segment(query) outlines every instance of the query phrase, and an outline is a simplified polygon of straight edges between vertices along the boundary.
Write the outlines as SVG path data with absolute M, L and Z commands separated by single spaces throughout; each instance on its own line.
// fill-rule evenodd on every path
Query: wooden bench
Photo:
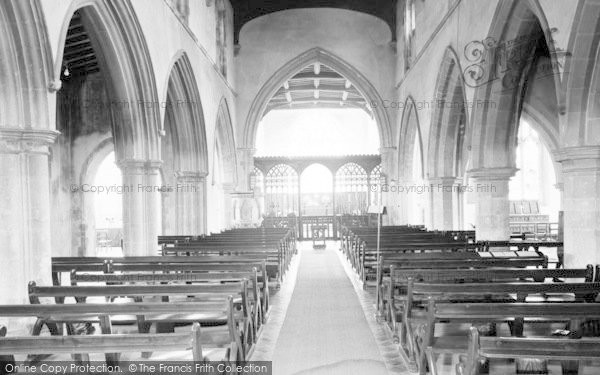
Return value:
M 5 305 L 0 305 L 0 316 L 9 317 L 37 317 L 36 327 L 45 323 L 56 340 L 34 333 L 32 337 L 19 337 L 9 343 L 0 339 L 0 354 L 9 355 L 22 354 L 69 353 L 97 353 L 92 347 L 82 346 L 78 347 L 79 351 L 71 351 L 67 349 L 55 351 L 44 345 L 39 346 L 39 352 L 35 343 L 32 347 L 26 346 L 39 339 L 54 342 L 61 346 L 61 339 L 71 343 L 86 342 L 96 342 L 100 344 L 98 353 L 106 353 L 108 363 L 115 364 L 118 360 L 118 355 L 122 350 L 117 341 L 106 337 L 113 334 L 112 317 L 134 316 L 147 322 L 162 323 L 162 322 L 183 321 L 194 325 L 194 360 L 204 360 L 201 347 L 226 349 L 226 356 L 215 360 L 241 360 L 245 359 L 240 340 L 235 334 L 233 298 L 229 297 L 225 300 L 202 302 L 168 303 L 128 303 L 94 304 L 83 303 L 71 304 Z M 185 350 L 190 348 L 190 341 L 183 339 L 190 334 L 161 334 L 157 335 L 146 333 L 132 336 L 139 345 L 132 346 L 130 352 L 140 351 L 146 354 L 150 351 L 173 350 Z M 212 314 L 216 311 L 223 312 L 228 316 L 228 331 L 216 334 L 207 332 L 201 335 L 199 319 L 203 316 Z M 74 323 L 96 321 L 101 327 L 102 335 L 74 335 L 68 328 Z M 67 325 L 67 337 L 61 335 L 58 326 L 63 324 Z M 166 339 L 164 349 L 155 341 L 157 336 Z M 171 345 L 176 339 L 180 345 Z M 87 337 L 95 337 L 88 341 Z M 120 337 L 126 335 L 113 335 Z
M 144 316 L 119 317 L 118 324 L 137 324 L 139 333 L 148 333 L 151 325 L 155 324 L 158 333 L 172 332 L 176 325 L 196 322 L 208 326 L 222 326 L 235 338 L 235 342 L 240 343 L 238 347 L 247 355 L 255 342 L 254 329 L 248 303 L 246 281 L 240 283 L 219 285 L 215 284 L 206 285 L 194 284 L 176 285 L 80 286 L 37 286 L 33 281 L 29 286 L 29 297 L 32 305 L 40 305 L 40 298 L 52 298 L 58 302 L 70 297 L 75 299 L 79 303 L 85 303 L 88 298 L 95 297 L 103 297 L 109 301 L 111 297 L 126 297 L 133 298 L 137 303 L 146 302 L 149 297 L 152 301 L 175 302 L 179 300 L 184 302 L 193 301 L 209 302 L 226 300 L 232 296 L 241 296 L 241 312 L 234 311 L 233 319 L 226 311 L 216 310 L 206 313 L 162 315 L 148 319 Z M 49 330 L 56 330 L 60 333 L 55 322 L 49 322 L 44 319 L 38 319 L 31 333 L 37 337 L 45 324 Z M 78 323 L 89 322 L 86 317 L 78 321 Z M 91 321 L 96 323 L 100 321 Z
M 195 323 L 190 333 L 153 334 L 125 334 L 103 335 L 75 336 L 13 337 L 0 337 L 0 355 L 5 356 L 56 353 L 78 354 L 99 353 L 141 352 L 158 351 L 176 351 L 191 350 L 194 361 L 203 361 L 202 340 L 200 325 Z M 119 362 L 112 362 L 108 366 L 114 366 Z
M 248 280 L 248 292 L 247 296 L 251 309 L 250 314 L 252 317 L 256 337 L 258 331 L 266 321 L 266 316 L 268 312 L 269 291 L 267 282 L 263 279 L 259 285 L 258 272 L 254 267 L 253 271 L 247 272 L 236 271 L 232 272 L 215 271 L 205 272 L 165 273 L 130 273 L 108 274 L 97 274 L 81 273 L 73 270 L 70 277 L 71 285 L 77 285 L 83 283 L 87 285 L 93 284 L 112 285 L 125 285 L 140 284 L 144 285 L 169 284 L 183 284 L 198 283 L 205 284 L 211 282 L 230 283 Z
M 538 267 L 546 268 L 548 264 L 548 260 L 546 256 L 538 252 L 462 252 L 458 253 L 450 252 L 427 252 L 429 253 L 386 255 L 381 255 L 378 264 L 370 262 L 365 264 L 364 269 L 360 270 L 359 274 L 365 287 L 369 278 L 373 278 L 377 273 L 378 267 L 380 280 L 376 280 L 376 287 L 379 288 L 383 277 L 389 275 L 389 271 L 392 266 L 398 269 L 438 269 L 461 268 L 515 268 Z
M 460 375 L 479 375 L 479 362 L 483 359 L 527 359 L 531 358 L 553 360 L 578 361 L 578 374 L 583 374 L 583 361 L 590 360 L 600 360 L 600 337 L 578 339 L 549 337 L 481 337 L 476 327 L 470 327 L 469 338 L 465 359 L 457 365 L 456 373 Z M 428 355 L 431 359 L 429 367 L 434 368 L 432 349 L 428 349 Z M 436 371 L 431 374 L 436 375 Z
M 480 304 L 484 308 L 494 302 L 502 302 L 493 313 L 501 315 L 511 323 L 511 331 L 513 335 L 519 336 L 523 334 L 523 328 L 524 320 L 522 314 L 509 314 L 507 309 L 515 302 L 525 302 L 528 296 L 536 295 L 542 296 L 541 300 L 548 302 L 594 302 L 600 290 L 600 283 L 480 283 L 446 284 L 414 283 L 409 279 L 407 296 L 404 306 L 404 313 L 403 324 L 411 357 L 416 359 L 420 375 L 426 375 L 426 357 L 425 348 L 431 346 L 436 336 L 436 322 L 445 322 L 452 321 L 451 317 L 442 314 L 439 303 L 447 302 L 446 306 L 459 306 L 459 303 L 467 303 L 466 308 L 475 310 Z M 467 313 L 455 315 L 457 321 L 464 322 L 474 318 Z M 428 300 L 426 312 L 420 309 L 424 298 Z M 559 294 L 558 298 L 547 297 L 552 294 Z M 523 309 L 534 305 L 528 302 Z M 422 298 L 415 298 L 416 295 L 425 296 Z
M 127 257 L 107 258 L 93 257 L 59 258 L 52 258 L 52 275 L 54 285 L 60 285 L 64 273 L 70 274 L 74 270 L 78 271 L 111 273 L 118 272 L 161 272 L 165 273 L 178 272 L 224 272 L 251 271 L 254 267 L 261 273 L 261 277 L 265 280 L 273 278 L 279 282 L 277 269 L 272 268 L 261 258 L 230 256 L 169 257 L 153 256 L 155 257 Z
M 398 321 L 402 320 L 402 314 L 409 287 L 409 282 L 445 283 L 522 282 L 543 282 L 548 281 L 563 282 L 568 280 L 590 282 L 594 282 L 594 267 L 590 265 L 581 269 L 540 269 L 506 268 L 462 269 L 397 269 L 391 264 L 389 278 L 382 279 L 382 285 L 379 289 L 380 295 L 377 299 L 379 314 L 388 321 L 395 337 L 399 339 L 398 332 Z

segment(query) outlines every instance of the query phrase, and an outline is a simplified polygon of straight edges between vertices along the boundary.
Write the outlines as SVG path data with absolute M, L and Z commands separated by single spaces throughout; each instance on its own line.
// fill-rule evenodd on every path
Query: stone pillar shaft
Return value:
M 177 204 L 177 232 L 181 235 L 193 235 L 204 234 L 206 230 L 205 226 L 205 183 L 206 173 L 196 172 L 177 172 L 177 185 L 175 189 Z
M 510 237 L 509 215 L 510 211 L 509 192 L 509 183 L 510 179 L 516 172 L 516 168 L 488 168 L 469 171 L 469 176 L 473 178 L 474 184 L 472 188 L 477 198 L 476 207 L 476 240 L 504 241 L 508 241 Z
M 136 160 L 128 159 L 119 162 L 123 177 L 123 183 L 125 187 L 123 197 L 123 214 L 124 256 L 143 256 L 156 255 L 157 246 L 157 237 L 161 232 L 161 180 L 159 172 L 160 162 L 156 161 Z
M 559 150 L 557 159 L 561 162 L 564 188 L 563 196 L 564 220 L 564 237 L 565 267 L 582 267 L 588 264 L 595 264 L 600 263 L 600 147 L 596 146 L 591 147 L 576 147 Z
M 28 303 L 27 294 L 27 285 L 31 280 L 46 285 L 51 284 L 51 264 L 50 193 L 49 162 L 49 147 L 57 137 L 58 132 L 43 130 L 8 129 L 3 127 L 0 131 L 0 211 L 0 237 L 3 241 L 2 258 L 0 265 L 0 303 Z
M 431 191 L 431 201 L 432 229 L 448 231 L 459 229 L 459 198 L 460 180 L 454 177 L 435 177 L 429 179 Z

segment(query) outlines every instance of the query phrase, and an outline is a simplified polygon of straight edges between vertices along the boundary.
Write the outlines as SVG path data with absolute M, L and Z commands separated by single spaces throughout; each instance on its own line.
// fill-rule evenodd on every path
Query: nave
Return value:
M 271 363 L 273 374 L 476 374 L 549 373 L 594 374 L 598 369 L 600 341 L 598 326 L 600 319 L 600 265 L 564 269 L 557 256 L 546 254 L 548 248 L 561 247 L 561 243 L 516 238 L 504 243 L 474 240 L 472 231 L 435 232 L 416 226 L 355 226 L 338 222 L 340 241 L 325 241 L 326 247 L 316 245 L 318 240 L 298 242 L 294 228 L 236 229 L 209 236 L 159 236 L 160 255 L 148 257 L 66 257 L 52 259 L 53 285 L 28 284 L 30 305 L 0 305 L 0 316 L 12 318 L 16 328 L 26 320 L 31 334 L 14 334 L 1 327 L 0 351 L 3 362 L 24 361 L 28 363 L 60 359 L 80 364 L 98 361 L 116 367 L 127 361 L 213 361 Z M 379 246 L 373 246 L 380 230 Z

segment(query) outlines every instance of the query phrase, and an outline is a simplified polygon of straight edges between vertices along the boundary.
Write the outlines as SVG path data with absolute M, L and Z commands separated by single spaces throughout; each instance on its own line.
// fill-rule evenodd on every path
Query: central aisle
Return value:
M 388 374 L 384 361 L 354 289 L 334 249 L 316 250 L 304 247 L 300 261 L 296 284 L 281 331 L 279 335 L 273 356 L 273 373 L 277 375 L 308 374 L 375 374 Z

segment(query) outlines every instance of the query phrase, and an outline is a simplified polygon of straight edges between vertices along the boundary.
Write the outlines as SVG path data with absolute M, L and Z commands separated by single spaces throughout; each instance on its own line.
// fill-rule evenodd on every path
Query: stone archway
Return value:
M 472 48 L 474 54 L 481 53 L 482 60 L 464 68 L 464 77 L 477 77 L 467 80 L 466 84 L 475 88 L 475 96 L 474 103 L 491 103 L 472 111 L 471 122 L 473 124 L 472 135 L 469 141 L 473 151 L 472 173 L 490 168 L 505 169 L 508 174 L 515 166 L 515 142 L 522 105 L 522 97 L 527 87 L 526 78 L 532 67 L 535 50 L 537 39 L 542 36 L 550 52 L 552 75 L 556 87 L 560 87 L 560 76 L 550 29 L 537 0 L 516 1 L 512 0 L 502 0 L 499 5 L 486 41 L 490 45 L 474 44 Z M 521 50 L 517 51 L 506 51 L 499 53 L 503 47 L 511 43 Z M 499 69 L 505 69 L 505 73 L 499 73 Z
M 227 102 L 224 97 L 220 103 L 217 115 L 213 153 L 213 193 L 218 196 L 219 201 L 217 205 L 220 216 L 220 225 L 226 228 L 231 227 L 234 221 L 234 209 L 233 211 L 234 198 L 238 183 L 237 160 L 236 147 L 233 127 Z
M 254 100 L 249 111 L 244 128 L 243 141 L 244 148 L 250 149 L 254 148 L 257 129 L 268 102 L 282 84 L 300 70 L 308 65 L 315 63 L 321 63 L 330 67 L 348 79 L 370 103 L 382 103 L 382 99 L 373 85 L 365 78 L 363 74 L 347 62 L 330 52 L 320 48 L 314 48 L 296 57 L 286 64 L 271 76 L 263 86 Z M 392 147 L 392 131 L 388 114 L 382 106 L 374 106 L 373 112 L 379 131 L 381 148 Z
M 431 205 L 432 229 L 441 230 L 455 230 L 460 229 L 462 196 L 460 186 L 464 174 L 465 158 L 467 151 L 464 146 L 464 139 L 467 126 L 468 113 L 466 104 L 465 89 L 460 62 L 454 50 L 449 46 L 444 54 L 438 75 L 435 94 L 435 105 L 428 140 L 428 157 L 427 178 L 432 188 L 431 195 L 432 200 Z
M 69 30 L 74 21 L 84 30 L 99 71 L 96 78 L 103 88 L 107 102 L 100 104 L 100 97 L 93 98 L 110 125 L 106 129 L 112 134 L 117 162 L 123 174 L 123 184 L 134 187 L 123 192 L 124 255 L 144 255 L 153 254 L 160 228 L 160 198 L 157 193 L 150 190 L 160 185 L 160 110 L 153 67 L 148 49 L 132 5 L 129 0 L 116 2 L 107 0 L 75 0 L 71 4 L 62 28 L 58 52 L 54 65 L 52 90 L 57 90 L 57 113 L 65 108 L 63 100 L 69 100 L 76 89 L 77 80 L 67 83 L 69 66 L 75 70 L 74 65 L 66 51 L 71 51 L 75 46 Z M 69 116 L 73 111 L 82 114 L 89 110 L 85 101 L 68 106 L 69 115 L 59 118 L 61 122 L 56 125 L 66 130 L 56 151 L 66 163 L 70 160 L 69 143 L 81 134 L 70 135 L 72 129 L 79 130 L 77 122 L 71 121 Z M 64 169 L 56 168 L 55 207 L 58 226 L 64 214 L 57 209 L 67 203 L 72 204 L 66 186 L 73 178 Z M 81 74 L 91 74 L 82 67 Z M 67 148 L 61 151 L 65 143 Z
M 519 1 L 511 0 L 503 0 L 499 4 L 487 38 L 482 42 L 474 42 L 470 47 L 472 56 L 478 56 L 478 60 L 465 68 L 464 75 L 466 84 L 475 88 L 474 103 L 487 103 L 482 107 L 477 107 L 472 109 L 470 136 L 467 140 L 471 151 L 471 168 L 468 173 L 473 180 L 477 203 L 476 216 L 477 238 L 483 240 L 505 240 L 510 237 L 509 216 L 508 183 L 516 172 L 516 159 L 517 135 L 519 124 L 528 92 L 532 85 L 533 80 L 545 77 L 556 94 L 552 101 L 554 108 L 559 107 L 560 99 L 557 88 L 560 87 L 560 74 L 558 70 L 557 55 L 549 26 L 538 0 Z M 543 54 L 549 72 L 546 76 L 538 75 L 540 59 Z
M 206 176 L 208 172 L 208 156 L 205 125 L 201 100 L 192 66 L 186 53 L 181 52 L 177 56 L 170 71 L 167 87 L 165 116 L 164 121 L 164 135 L 161 140 L 161 144 L 163 185 L 173 187 L 163 194 L 163 233 L 168 234 L 200 234 L 206 232 Z
M 54 129 L 52 98 L 48 90 L 52 75 L 52 56 L 43 13 L 38 1 L 5 0 L 0 2 L 0 78 L 3 82 L 0 86 L 0 178 L 3 182 L 0 186 L 0 235 L 5 246 L 0 251 L 3 261 L 0 269 L 0 303 L 27 303 L 27 284 L 32 280 L 46 285 L 51 279 L 51 236 L 49 162 L 49 147 L 55 140 L 58 134 Z
M 590 0 L 579 0 L 567 51 L 572 54 L 566 58 L 562 91 L 565 97 L 564 106 L 560 124 L 560 134 L 561 148 L 555 154 L 557 161 L 561 163 L 563 187 L 565 266 L 574 267 L 600 262 L 600 234 L 598 230 L 600 223 L 598 204 L 600 200 L 600 133 L 597 128 L 600 121 L 600 106 L 597 101 L 600 90 L 600 10 L 596 1 Z
M 425 176 L 425 164 L 423 148 L 422 134 L 417 111 L 417 107 L 413 98 L 409 96 L 404 103 L 399 134 L 397 142 L 398 146 L 398 184 L 397 189 L 400 191 L 396 194 L 397 220 L 398 224 L 412 224 L 413 218 L 418 214 L 413 211 L 417 208 L 410 202 L 416 202 L 417 198 L 421 198 L 424 192 L 417 192 L 418 182 L 423 180 Z M 421 199 L 419 204 L 423 205 L 425 202 Z M 415 175 L 419 181 L 415 181 Z

